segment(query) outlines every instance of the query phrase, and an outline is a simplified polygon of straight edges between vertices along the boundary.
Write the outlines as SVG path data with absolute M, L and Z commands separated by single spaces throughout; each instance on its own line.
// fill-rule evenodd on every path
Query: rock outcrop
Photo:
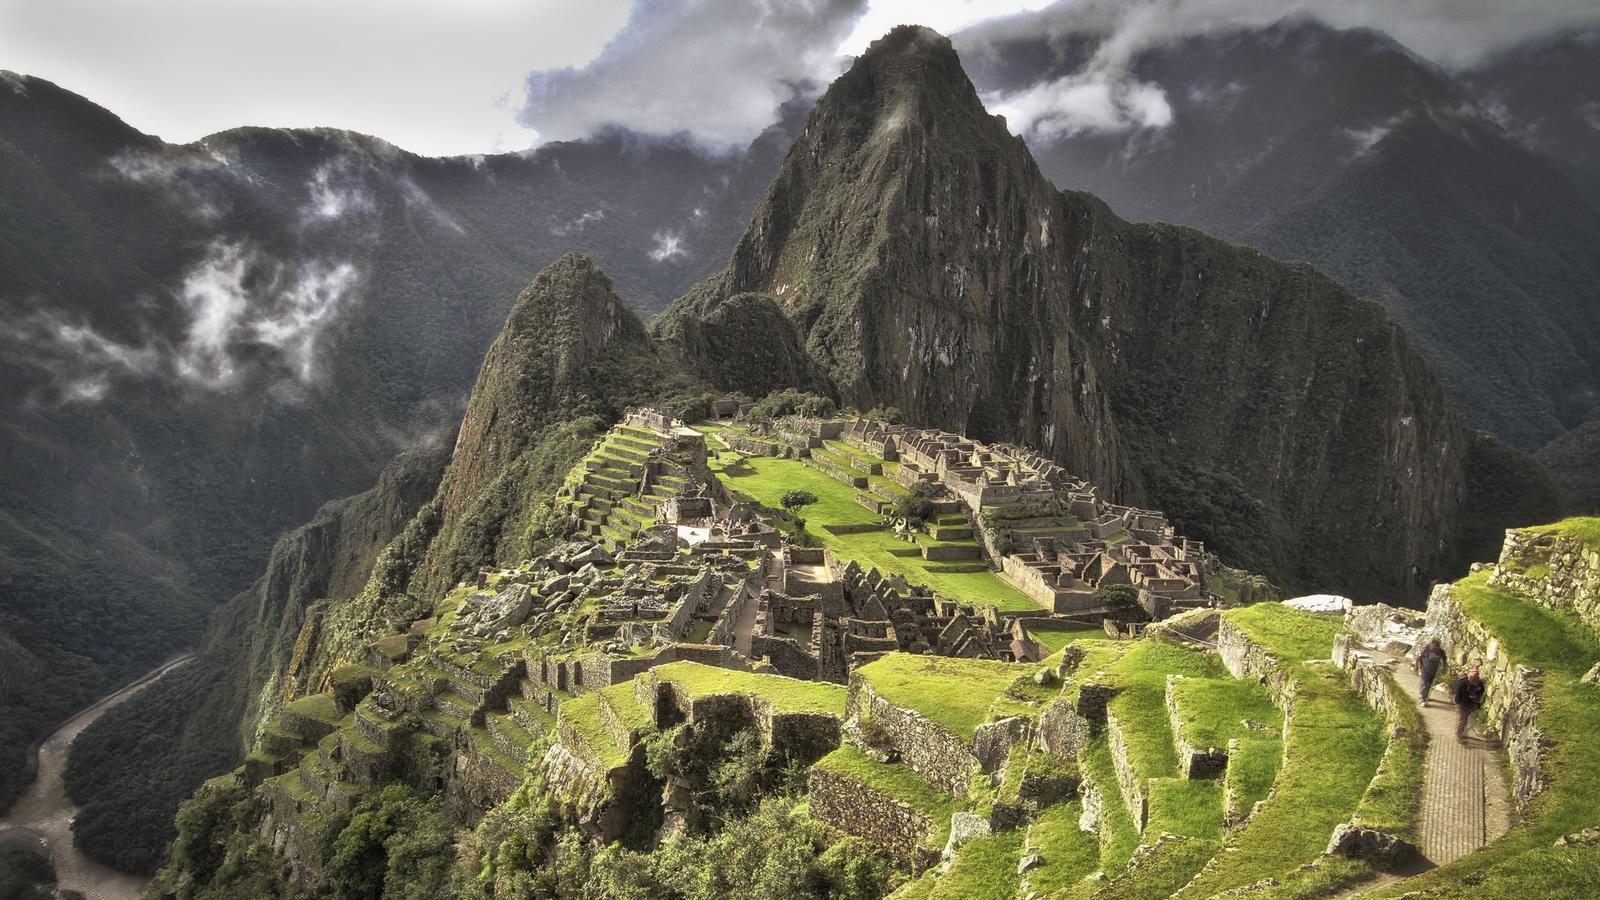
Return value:
M 1334 583 L 1347 591 L 1418 599 L 1447 564 L 1466 498 L 1467 429 L 1403 333 L 1376 305 L 1357 299 L 1308 265 L 1282 263 L 1185 228 L 1124 223 L 1091 195 L 1058 191 L 1039 171 L 1025 145 L 984 109 L 948 41 L 927 29 L 902 27 L 874 44 L 818 103 L 725 270 L 676 302 L 653 328 L 682 357 L 702 351 L 686 321 L 716 316 L 720 307 L 751 291 L 775 296 L 843 403 L 896 406 L 918 423 L 1037 447 L 1123 501 L 1160 507 L 1225 558 L 1291 584 Z M 745 388 L 750 377 L 703 363 L 696 368 L 724 388 Z

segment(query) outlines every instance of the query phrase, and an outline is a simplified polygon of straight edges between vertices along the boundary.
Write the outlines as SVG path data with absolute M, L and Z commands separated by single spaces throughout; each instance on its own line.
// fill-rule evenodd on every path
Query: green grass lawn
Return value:
M 960 802 L 924 779 L 909 767 L 901 763 L 880 763 L 854 747 L 845 744 L 818 760 L 814 767 L 836 772 L 904 803 L 929 818 L 936 833 L 948 833 L 950 816 L 961 808 Z
M 1281 730 L 1283 716 L 1261 685 L 1252 682 L 1223 677 L 1219 678 L 1186 678 L 1173 682 L 1172 691 L 1178 707 L 1181 732 L 1191 745 L 1199 749 L 1227 747 L 1230 739 L 1249 739 L 1278 734 Z M 1255 731 L 1242 724 L 1246 719 L 1268 726 L 1268 731 Z
M 659 666 L 652 670 L 656 677 L 671 682 L 694 698 L 726 693 L 745 694 L 761 698 L 772 704 L 775 713 L 794 712 L 829 713 L 843 717 L 846 689 L 841 685 L 800 680 L 777 675 L 735 671 L 688 661 L 681 661 Z
M 995 605 L 1003 611 L 1036 611 L 1039 605 L 989 571 L 958 573 L 931 571 L 928 563 L 919 556 L 898 556 L 892 551 L 916 548 L 887 530 L 839 536 L 826 531 L 822 525 L 880 524 L 880 516 L 855 501 L 856 490 L 797 460 L 720 454 L 710 466 L 727 487 L 765 506 L 778 509 L 782 495 L 789 490 L 805 490 L 817 495 L 818 503 L 803 508 L 799 514 L 808 522 L 807 530 L 840 558 L 857 560 L 862 566 L 875 567 L 885 574 L 898 574 L 915 584 L 924 585 L 947 597 L 967 603 Z
M 1122 689 L 1108 704 L 1108 712 L 1115 717 L 1122 729 L 1129 764 L 1139 778 L 1175 777 L 1179 774 L 1177 752 L 1165 703 L 1166 676 L 1170 673 L 1202 678 L 1228 677 L 1218 657 L 1166 640 L 1158 638 L 1131 643 L 1118 659 L 1105 667 L 1103 680 Z
M 587 746 L 595 761 L 608 768 L 615 768 L 626 764 L 631 748 L 622 746 L 614 740 L 601 719 L 599 709 L 601 698 L 600 693 L 589 693 L 577 697 L 562 704 L 559 711 L 560 721 L 567 724 Z M 582 755 L 584 748 L 572 748 Z
M 1030 888 L 1047 895 L 1077 883 L 1099 867 L 1099 840 L 1096 832 L 1080 830 L 1079 823 L 1082 807 L 1080 801 L 1074 800 L 1048 808 L 1033 822 L 1031 836 L 1044 863 L 1026 874 Z
M 1118 782 L 1112 753 L 1108 740 L 1102 736 L 1087 744 L 1080 757 L 1085 777 L 1099 789 L 1103 798 L 1099 828 L 1100 866 L 1107 876 L 1113 877 L 1123 871 L 1139 845 L 1140 835 L 1123 798 Z
M 1054 654 L 1073 641 L 1083 639 L 1104 639 L 1106 635 L 1103 627 L 1093 626 L 1073 626 L 1067 625 L 1053 626 L 1035 626 L 1028 629 L 1029 635 L 1046 650 L 1046 655 Z
M 1600 517 L 1572 517 L 1552 524 L 1525 529 L 1531 531 L 1553 533 L 1572 538 L 1594 549 L 1600 549 Z
M 1223 616 L 1271 653 L 1287 668 L 1309 660 L 1331 658 L 1334 638 L 1345 631 L 1340 617 L 1322 615 L 1292 608 L 1272 601 L 1224 611 Z
M 997 702 L 1007 701 L 1006 692 L 1018 678 L 1032 674 L 1033 666 L 995 661 L 891 653 L 855 670 L 884 699 L 898 706 L 915 710 L 963 739 L 972 738 L 978 725 L 988 721 Z
M 1343 674 L 1329 664 L 1304 665 L 1296 675 L 1298 685 L 1290 728 L 1287 760 L 1277 780 L 1276 792 L 1247 823 L 1230 837 L 1222 864 L 1196 878 L 1179 896 L 1204 897 L 1281 874 L 1319 858 L 1335 826 L 1350 819 L 1376 770 L 1387 745 L 1382 724 L 1349 685 Z

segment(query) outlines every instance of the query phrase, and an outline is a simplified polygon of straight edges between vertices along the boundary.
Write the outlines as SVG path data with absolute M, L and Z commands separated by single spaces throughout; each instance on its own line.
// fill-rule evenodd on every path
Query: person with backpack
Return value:
M 1415 668 L 1420 678 L 1420 703 L 1423 707 L 1428 705 L 1431 690 L 1444 666 L 1445 657 L 1439 639 L 1433 639 L 1420 651 L 1415 661 Z
M 1464 740 L 1467 725 L 1471 713 L 1482 706 L 1485 698 L 1486 686 L 1477 667 L 1472 667 L 1465 676 L 1455 682 L 1452 693 L 1457 709 L 1458 720 L 1457 733 L 1458 740 Z

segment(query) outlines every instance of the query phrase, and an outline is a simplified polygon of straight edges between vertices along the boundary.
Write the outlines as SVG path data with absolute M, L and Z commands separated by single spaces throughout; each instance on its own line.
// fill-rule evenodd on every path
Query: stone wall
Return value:
M 1219 622 L 1216 637 L 1216 650 L 1231 674 L 1236 678 L 1258 681 L 1266 687 L 1273 701 L 1284 713 L 1287 720 L 1291 711 L 1294 686 L 1289 671 L 1263 647 L 1252 640 L 1238 627 L 1224 617 Z
M 1113 715 L 1107 715 L 1107 731 L 1115 770 L 1123 798 L 1137 830 L 1142 833 L 1148 823 L 1148 807 L 1147 782 L 1136 775 L 1127 759 L 1126 745 L 1121 726 Z
M 1542 672 L 1512 661 L 1486 626 L 1466 615 L 1450 585 L 1437 585 L 1430 596 L 1427 612 L 1427 633 L 1440 640 L 1453 674 L 1476 664 L 1486 684 L 1486 698 L 1482 713 L 1485 729 L 1502 737 L 1511 765 L 1512 795 L 1520 811 L 1546 787 L 1544 736 L 1537 723 L 1541 705 L 1538 693 Z
M 1182 680 L 1184 676 L 1168 674 L 1164 697 L 1179 759 L 1180 772 L 1187 778 L 1210 778 L 1219 775 L 1226 769 L 1229 753 L 1228 748 L 1200 747 L 1191 743 L 1182 726 L 1183 721 L 1173 682 Z
M 1518 592 L 1549 608 L 1574 613 L 1592 629 L 1600 630 L 1600 553 L 1575 539 L 1551 533 L 1525 530 L 1509 530 L 1497 565 L 1489 582 L 1496 587 Z
M 809 814 L 847 833 L 868 841 L 890 854 L 910 863 L 914 872 L 927 868 L 937 857 L 937 852 L 922 844 L 940 825 L 912 807 L 866 784 L 822 767 L 814 767 L 809 774 Z
M 861 719 L 868 718 L 876 722 L 893 752 L 908 766 L 924 778 L 952 795 L 963 797 L 967 794 L 972 770 L 982 764 L 969 743 L 913 710 L 894 705 L 876 694 L 871 685 L 857 674 L 852 674 L 848 687 L 846 710 L 847 727 L 854 732 Z

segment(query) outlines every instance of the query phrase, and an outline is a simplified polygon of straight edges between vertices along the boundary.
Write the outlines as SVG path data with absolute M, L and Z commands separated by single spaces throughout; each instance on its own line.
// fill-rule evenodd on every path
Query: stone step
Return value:
M 640 437 L 633 433 L 626 433 L 618 432 L 611 435 L 610 442 L 622 447 L 626 447 L 647 454 L 661 446 L 660 441 L 654 442 Z
M 526 762 L 530 748 L 534 742 L 534 738 L 516 719 L 510 712 L 502 713 L 496 712 L 486 716 L 485 725 L 496 746 L 501 752 L 515 760 Z
M 476 705 L 466 698 L 452 692 L 447 691 L 436 695 L 434 699 L 435 708 L 455 718 L 470 720 L 476 710 Z

